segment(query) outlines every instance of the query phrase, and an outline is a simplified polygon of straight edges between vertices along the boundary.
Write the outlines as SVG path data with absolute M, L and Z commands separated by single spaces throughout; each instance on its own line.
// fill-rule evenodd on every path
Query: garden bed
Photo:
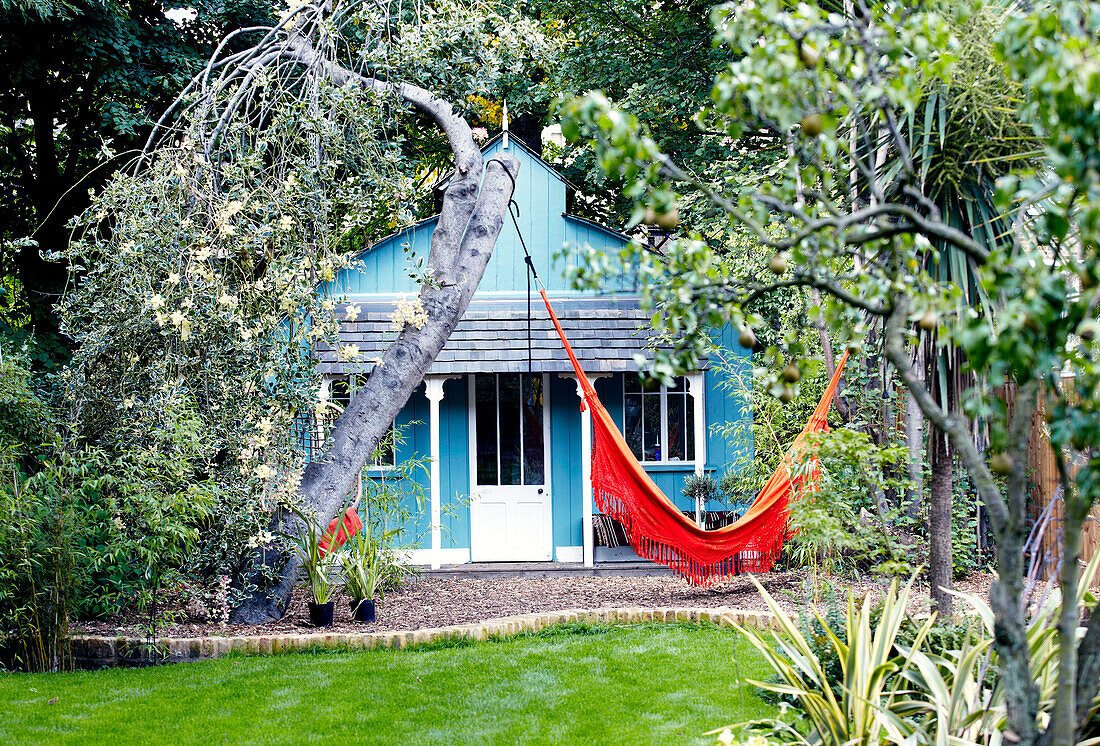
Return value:
M 766 608 L 748 576 L 739 576 L 708 589 L 694 587 L 675 577 L 584 577 L 490 578 L 412 577 L 399 589 L 389 593 L 375 623 L 366 624 L 352 623 L 346 597 L 337 594 L 334 632 L 368 632 L 433 628 L 529 613 L 582 608 L 629 607 L 726 607 L 759 612 Z M 305 593 L 302 588 L 294 595 L 288 613 L 280 620 L 257 626 L 227 625 L 190 618 L 185 610 L 174 610 L 158 623 L 157 636 L 204 637 L 224 635 L 260 636 L 316 630 L 309 624 Z M 74 623 L 73 634 L 148 636 L 148 615 L 133 614 L 103 621 Z M 796 611 L 803 601 L 803 573 L 772 573 L 758 576 L 763 585 L 786 609 Z M 875 580 L 830 579 L 821 584 L 832 586 L 842 599 L 849 587 L 859 595 L 876 592 L 885 585 Z M 987 594 L 991 575 L 976 573 L 956 583 L 956 590 Z M 927 586 L 915 594 L 914 613 L 928 610 Z

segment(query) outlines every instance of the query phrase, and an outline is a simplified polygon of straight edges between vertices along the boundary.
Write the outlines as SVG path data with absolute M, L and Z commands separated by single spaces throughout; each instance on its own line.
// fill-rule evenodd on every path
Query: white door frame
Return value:
M 550 390 L 548 373 L 536 374 L 541 377 L 543 400 L 543 485 L 482 486 L 477 484 L 476 399 L 475 376 L 479 374 L 472 373 L 468 375 L 468 414 L 470 493 L 470 511 L 471 561 L 551 561 L 553 557 L 553 505 L 551 483 L 550 413 Z M 479 494 L 485 494 L 490 491 L 507 490 L 515 491 L 526 489 L 541 489 L 544 503 L 543 530 L 542 544 L 526 557 L 517 555 L 513 560 L 505 557 L 486 559 L 479 555 L 479 549 L 475 545 L 477 513 L 476 506 Z M 499 375 L 517 375 L 509 373 L 499 374 L 480 374 L 496 376 L 499 382 Z M 499 478 L 499 449 L 500 439 L 498 434 L 498 482 Z M 499 409 L 499 392 L 496 403 Z

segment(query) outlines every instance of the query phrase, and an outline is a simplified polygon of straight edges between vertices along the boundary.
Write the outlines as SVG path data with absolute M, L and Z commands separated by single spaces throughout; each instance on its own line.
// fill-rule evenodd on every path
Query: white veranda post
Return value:
M 452 376 L 425 376 L 425 393 L 429 403 L 430 453 L 431 457 L 430 468 L 431 551 L 431 569 L 439 569 L 441 565 L 441 474 L 440 457 L 441 453 L 440 442 L 440 404 L 444 395 L 443 383 Z
M 592 431 L 591 410 L 586 406 L 581 415 L 581 444 L 583 511 L 583 563 L 585 567 L 592 567 L 594 563 L 593 508 L 593 497 L 591 473 Z M 583 400 L 583 392 L 578 378 L 577 383 L 577 395 Z
M 581 448 L 583 509 L 582 518 L 582 541 L 583 563 L 585 567 L 592 567 L 594 563 L 594 547 L 593 524 L 594 507 L 591 471 L 592 431 L 592 422 L 590 409 L 586 406 L 581 415 Z M 583 402 L 583 392 L 579 379 L 573 374 L 561 374 L 565 377 L 575 381 L 577 395 Z M 591 384 L 601 377 L 607 377 L 611 374 L 588 375 Z
M 694 472 L 697 476 L 703 476 L 706 462 L 706 426 L 704 416 L 704 393 L 705 371 L 697 371 L 686 376 L 687 390 L 692 397 L 694 421 L 694 443 L 695 447 L 694 460 L 695 465 Z M 704 519 L 703 514 L 705 507 L 702 496 L 696 496 L 696 523 L 700 528 L 704 527 Z

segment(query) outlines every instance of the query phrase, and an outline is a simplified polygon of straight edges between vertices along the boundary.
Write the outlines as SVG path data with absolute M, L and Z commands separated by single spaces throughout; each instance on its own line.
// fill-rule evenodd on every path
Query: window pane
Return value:
M 350 390 L 349 383 L 347 378 L 333 379 L 330 383 L 330 401 L 339 405 L 343 410 L 350 402 Z
M 521 485 L 521 447 L 522 443 L 521 424 L 521 401 L 520 378 L 519 374 L 500 374 L 499 378 L 499 422 L 500 444 L 500 485 Z
M 695 430 L 694 413 L 695 405 L 693 395 L 685 395 L 684 399 L 685 403 L 685 429 L 686 453 L 685 458 L 689 460 L 695 460 Z
M 543 400 L 542 379 L 541 375 L 523 377 L 523 432 L 524 466 L 523 478 L 524 484 L 535 485 L 544 484 Z
M 633 454 L 639 460 L 643 460 L 642 439 L 642 394 L 626 394 L 624 398 L 624 433 L 625 439 Z
M 685 459 L 685 413 L 684 398 L 682 394 L 670 392 L 667 396 L 668 408 L 668 435 L 667 460 L 672 461 L 681 461 Z
M 647 394 L 643 396 L 644 401 L 643 426 L 644 456 L 643 460 L 650 461 L 661 461 L 660 439 L 661 431 L 661 398 L 659 394 Z
M 677 377 L 674 379 L 675 383 L 673 387 L 668 388 L 668 392 L 681 392 L 686 391 L 686 387 L 685 383 L 686 379 L 683 377 Z
M 497 437 L 496 386 L 495 375 L 475 375 L 475 416 L 477 485 L 498 485 L 497 462 Z
M 632 392 L 641 392 L 641 383 L 638 375 L 633 375 L 628 373 L 624 375 L 624 391 L 629 393 Z
M 392 423 L 387 429 L 377 450 L 377 455 L 372 464 L 379 467 L 395 466 L 395 456 L 394 427 Z

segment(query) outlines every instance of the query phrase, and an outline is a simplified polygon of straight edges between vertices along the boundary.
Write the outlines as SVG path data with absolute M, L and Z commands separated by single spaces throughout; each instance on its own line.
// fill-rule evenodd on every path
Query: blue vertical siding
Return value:
M 549 384 L 551 484 L 551 493 L 553 524 L 553 543 L 555 547 L 568 546 L 581 546 L 583 541 L 582 528 L 584 507 L 582 489 L 583 456 L 581 452 L 581 426 L 580 399 L 576 393 L 576 385 L 573 380 L 551 374 Z
M 721 477 L 728 465 L 742 465 L 752 458 L 754 444 L 750 425 L 752 421 L 751 392 L 753 373 L 751 350 L 741 347 L 737 339 L 737 333 L 730 324 L 715 332 L 715 340 L 726 360 L 724 365 L 716 364 L 706 371 L 706 395 L 705 406 L 708 435 L 707 469 L 716 471 L 716 477 Z M 728 424 L 741 423 L 740 435 L 744 436 L 737 440 L 726 437 L 715 431 L 715 427 L 722 427 Z
M 405 526 L 404 543 L 409 546 L 430 546 L 430 479 L 426 469 L 416 469 L 409 477 L 395 482 L 395 488 L 405 493 L 402 505 L 410 517 Z M 395 420 L 395 424 L 403 430 L 404 443 L 398 445 L 395 452 L 395 460 L 399 463 L 412 459 L 427 459 L 430 455 L 429 433 L 427 428 L 428 416 L 428 404 L 423 383 L 417 388 Z M 387 477 L 371 475 L 375 479 L 384 479 Z
M 577 263 L 576 258 L 560 256 L 565 243 L 586 244 L 609 253 L 617 253 L 627 242 L 623 237 L 580 220 L 564 217 L 566 205 L 566 184 L 555 172 L 513 139 L 509 152 L 522 162 L 513 199 L 521 206 L 517 221 L 541 279 L 552 293 L 571 292 L 566 275 L 568 267 Z M 418 292 L 418 288 L 407 274 L 411 261 L 428 256 L 436 218 L 431 218 L 401 231 L 366 250 L 358 257 L 362 267 L 354 266 L 339 272 L 333 281 L 322 286 L 325 293 L 335 297 Z M 479 287 L 478 292 L 512 292 L 526 289 L 526 269 L 522 245 L 511 218 L 507 216 Z M 486 150 L 486 160 L 501 150 L 499 140 Z
M 470 491 L 468 398 L 467 377 L 445 380 L 443 385 L 444 397 L 440 404 L 441 475 L 442 548 L 470 548 L 470 524 L 469 495 Z

